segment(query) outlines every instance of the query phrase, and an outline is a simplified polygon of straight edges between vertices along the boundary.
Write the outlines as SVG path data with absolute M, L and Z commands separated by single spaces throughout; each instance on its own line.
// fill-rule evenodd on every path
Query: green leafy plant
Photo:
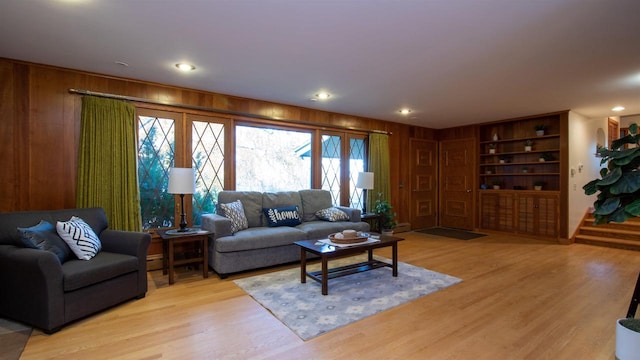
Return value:
M 500 186 L 502 182 L 501 180 L 496 179 L 492 181 L 492 185 L 496 186 Z
M 544 186 L 545 183 L 542 181 L 536 181 L 532 184 L 535 186 Z
M 535 130 L 538 131 L 542 131 L 546 129 L 546 125 L 542 124 L 536 124 L 535 126 Z
M 490 149 L 494 149 L 496 148 L 496 144 L 494 143 L 490 143 L 489 145 L 488 143 L 488 148 Z
M 526 140 L 525 141 L 525 146 L 532 146 L 533 144 L 533 140 L 529 139 L 528 139 Z
M 597 149 L 597 154 L 601 156 L 601 165 L 608 164 L 600 170 L 601 178 L 592 180 L 582 187 L 586 195 L 592 195 L 598 193 L 594 206 L 595 210 L 593 214 L 596 224 L 612 222 L 624 222 L 627 218 L 640 216 L 640 172 L 638 168 L 640 164 L 640 137 L 637 124 L 633 123 L 629 127 L 629 134 L 612 142 L 610 150 L 604 147 Z M 636 144 L 635 148 L 624 149 L 625 144 Z
M 381 221 L 382 230 L 390 230 L 394 228 L 398 224 L 395 220 L 396 213 L 394 212 L 392 207 L 388 201 L 382 198 L 382 193 L 378 193 L 378 196 L 374 204 L 374 212 L 380 215 Z

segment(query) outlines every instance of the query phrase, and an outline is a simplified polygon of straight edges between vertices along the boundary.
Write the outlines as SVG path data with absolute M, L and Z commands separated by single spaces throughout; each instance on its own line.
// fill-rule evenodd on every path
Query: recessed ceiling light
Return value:
M 399 110 L 399 113 L 403 115 L 407 115 L 411 113 L 412 111 L 410 109 L 404 108 Z
M 332 95 L 326 92 L 320 92 L 314 96 L 319 100 L 326 100 L 330 98 L 331 96 Z
M 195 70 L 195 66 L 191 64 L 185 63 L 179 63 L 175 64 L 176 67 L 177 68 L 182 71 L 190 71 Z
M 625 110 L 625 107 L 621 106 L 616 106 L 614 107 L 610 110 L 617 112 Z

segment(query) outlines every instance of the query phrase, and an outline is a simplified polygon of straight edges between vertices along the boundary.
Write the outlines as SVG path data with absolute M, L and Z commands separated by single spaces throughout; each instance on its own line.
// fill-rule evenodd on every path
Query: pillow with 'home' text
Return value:
M 263 208 L 263 212 L 267 219 L 268 223 L 270 227 L 285 226 L 295 226 L 301 224 L 300 214 L 299 213 L 298 206 L 286 206 L 288 207 L 270 208 Z

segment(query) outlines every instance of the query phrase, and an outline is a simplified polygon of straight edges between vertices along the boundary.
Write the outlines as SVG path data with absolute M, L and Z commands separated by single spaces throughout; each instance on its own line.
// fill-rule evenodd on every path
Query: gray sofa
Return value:
M 144 297 L 147 290 L 146 257 L 151 237 L 148 233 L 119 231 L 109 229 L 106 216 L 102 208 L 65 209 L 64 210 L 0 213 L 0 316 L 38 327 L 48 333 L 56 332 L 65 324 L 131 299 Z M 38 224 L 42 219 L 54 225 L 59 221 L 68 221 L 72 215 L 82 218 L 92 229 L 99 238 L 103 248 L 90 260 L 78 260 L 72 251 L 63 263 L 55 253 L 46 250 L 25 247 L 20 238 L 17 227 L 26 228 Z
M 360 231 L 369 231 L 369 224 L 360 220 L 360 210 L 346 207 L 335 207 L 348 214 L 349 220 L 332 222 L 321 220 L 315 215 L 317 211 L 332 207 L 332 196 L 327 190 L 312 189 L 296 191 L 271 193 L 228 191 L 223 191 L 218 194 L 218 203 L 217 214 L 203 214 L 202 219 L 202 228 L 211 232 L 209 244 L 209 265 L 222 279 L 229 274 L 246 270 L 298 261 L 300 257 L 300 249 L 292 242 L 307 239 L 322 239 L 333 233 L 349 229 Z M 269 227 L 263 208 L 275 208 L 285 206 L 298 206 L 301 224 L 294 226 Z M 232 203 L 238 199 L 242 203 L 249 228 L 233 233 L 231 230 L 231 220 L 221 215 L 220 204 Z

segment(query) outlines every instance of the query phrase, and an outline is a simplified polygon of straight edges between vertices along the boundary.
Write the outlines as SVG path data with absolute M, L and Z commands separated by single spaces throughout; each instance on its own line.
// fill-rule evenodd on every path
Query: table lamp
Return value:
M 168 193 L 173 194 L 179 194 L 181 199 L 181 215 L 180 228 L 177 232 L 185 232 L 189 231 L 186 227 L 187 223 L 186 222 L 184 203 L 184 194 L 193 194 L 195 190 L 195 185 L 194 172 L 192 168 L 170 168 L 169 172 Z
M 363 206 L 362 213 L 365 214 L 367 209 L 366 204 L 367 194 L 366 196 L 366 191 L 374 188 L 374 172 L 359 172 L 357 181 L 356 188 L 362 189 L 363 193 Z

